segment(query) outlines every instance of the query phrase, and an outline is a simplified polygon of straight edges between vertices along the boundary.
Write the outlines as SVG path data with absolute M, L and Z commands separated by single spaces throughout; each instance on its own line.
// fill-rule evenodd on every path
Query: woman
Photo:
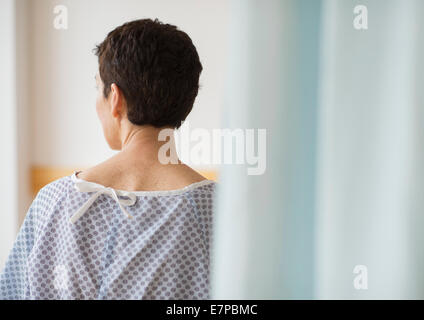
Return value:
M 44 187 L 37 195 L 28 212 L 0 278 L 0 298 L 5 299 L 209 299 L 209 250 L 212 232 L 212 202 L 215 184 L 180 162 L 165 164 L 160 156 L 162 148 L 166 145 L 170 154 L 175 150 L 174 140 L 161 141 L 159 134 L 165 130 L 178 128 L 191 110 L 199 87 L 198 82 L 202 67 L 196 50 L 190 38 L 174 26 L 148 19 L 126 23 L 112 31 L 96 49 L 99 62 L 99 72 L 96 76 L 98 91 L 96 110 L 102 125 L 105 138 L 112 149 L 121 151 L 116 155 L 94 167 L 57 180 Z

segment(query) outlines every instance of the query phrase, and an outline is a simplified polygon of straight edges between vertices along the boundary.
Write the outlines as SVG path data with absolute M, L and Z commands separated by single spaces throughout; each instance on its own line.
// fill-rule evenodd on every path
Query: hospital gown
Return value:
M 0 299 L 210 299 L 209 273 L 213 215 L 213 199 L 216 183 L 210 180 L 204 180 L 178 190 L 166 191 L 144 191 L 130 192 L 113 189 L 77 178 L 76 172 L 49 184 L 40 190 L 30 207 L 0 277 Z

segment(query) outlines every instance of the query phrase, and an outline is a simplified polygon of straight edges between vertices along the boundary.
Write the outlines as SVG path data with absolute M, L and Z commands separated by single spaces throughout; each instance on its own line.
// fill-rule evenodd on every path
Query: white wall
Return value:
M 16 93 L 17 141 L 17 167 L 19 168 L 17 173 L 18 197 L 18 225 L 22 225 L 21 224 L 32 200 L 33 195 L 29 176 L 32 156 L 30 147 L 31 141 L 30 137 L 31 131 L 31 122 L 29 100 L 29 90 L 30 86 L 29 71 L 29 50 L 31 45 L 29 34 L 30 18 L 29 9 L 30 11 L 29 2 L 32 0 L 15 0 L 15 17 L 16 21 L 15 26 L 15 43 L 16 53 L 15 55 Z
M 228 18 L 226 0 L 208 1 L 187 0 L 181 1 L 163 0 L 159 1 L 137 0 L 116 1 L 94 0 L 76 0 L 68 1 L 41 0 L 32 2 L 32 11 L 31 33 L 32 37 L 31 54 L 31 78 L 32 88 L 30 96 L 33 124 L 32 130 L 33 164 L 38 165 L 71 166 L 86 166 L 100 162 L 112 154 L 104 140 L 100 124 L 95 113 L 95 88 L 94 76 L 97 71 L 97 57 L 92 53 L 92 49 L 103 40 L 109 31 L 127 21 L 140 18 L 157 18 L 164 22 L 177 25 L 191 37 L 197 49 L 204 68 L 200 82 L 202 86 L 192 112 L 188 119 L 191 127 L 215 128 L 220 126 L 221 119 L 223 82 L 227 42 L 226 37 Z M 69 25 L 68 30 L 56 30 L 53 26 L 53 7 L 59 3 L 68 7 Z
M 14 239 L 17 225 L 17 208 L 18 204 L 17 175 L 18 170 L 17 165 L 17 126 L 15 68 L 15 8 L 13 0 L 5 0 L 0 2 L 0 33 L 2 41 L 0 53 L 0 85 L 1 107 L 2 114 L 0 118 L 0 136 L 2 137 L 0 145 L 2 154 L 0 158 L 0 163 L 2 170 L 2 179 L 0 179 L 0 198 L 2 205 L 2 210 L 0 210 L 0 268 L 2 268 L 11 246 Z

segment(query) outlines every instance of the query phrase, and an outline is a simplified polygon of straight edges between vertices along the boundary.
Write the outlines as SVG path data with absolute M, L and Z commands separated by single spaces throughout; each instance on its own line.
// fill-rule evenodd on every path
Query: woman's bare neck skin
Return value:
M 149 190 L 153 191 L 160 190 L 170 190 L 179 189 L 193 183 L 205 180 L 203 176 L 198 173 L 178 160 L 178 164 L 161 164 L 158 158 L 159 149 L 167 141 L 159 141 L 158 136 L 160 129 L 149 127 L 144 129 L 132 132 L 122 139 L 122 147 L 120 152 L 103 162 L 93 167 L 84 170 L 78 174 L 78 178 L 97 183 L 120 190 L 137 191 Z M 175 149 L 173 138 L 171 144 Z

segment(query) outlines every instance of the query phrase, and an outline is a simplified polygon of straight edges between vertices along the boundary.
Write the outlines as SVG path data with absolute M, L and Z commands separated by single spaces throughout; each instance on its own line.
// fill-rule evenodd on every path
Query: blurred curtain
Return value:
M 317 112 L 318 49 L 320 18 L 320 1 L 297 0 L 287 1 L 273 0 L 269 1 L 235 0 L 232 4 L 232 21 L 230 43 L 229 77 L 227 87 L 224 126 L 228 128 L 265 128 L 267 132 L 266 172 L 260 176 L 247 175 L 247 165 L 223 166 L 220 178 L 219 200 L 214 232 L 214 247 L 212 281 L 212 295 L 217 298 L 256 299 L 271 298 L 312 298 L 314 262 L 314 195 Z
M 231 128 L 267 128 L 267 170 L 263 176 L 248 176 L 245 165 L 224 166 L 218 197 L 218 208 L 215 220 L 212 272 L 212 294 L 214 298 L 256 299 L 315 298 L 355 299 L 424 298 L 424 269 L 423 230 L 424 222 L 423 168 L 424 117 L 422 85 L 424 44 L 423 31 L 424 3 L 420 0 L 324 0 L 320 1 L 296 0 L 247 1 L 233 0 L 230 45 L 232 49 L 228 76 L 225 126 Z M 353 29 L 354 9 L 357 4 L 367 5 L 369 30 Z M 353 287 L 355 265 L 365 265 L 368 271 L 368 290 L 358 290 Z
M 424 155 L 423 151 L 424 139 L 423 63 L 424 51 L 424 2 L 420 0 L 377 0 L 361 1 L 368 9 L 369 30 L 359 32 L 352 27 L 352 8 L 357 5 L 356 1 L 331 1 L 323 2 L 323 19 L 321 93 L 319 116 L 319 150 L 317 196 L 317 288 L 317 296 L 325 298 L 374 298 L 389 299 L 424 298 L 424 238 L 423 234 L 424 220 Z M 368 269 L 368 290 L 355 290 L 352 284 L 354 265 L 365 265 Z

